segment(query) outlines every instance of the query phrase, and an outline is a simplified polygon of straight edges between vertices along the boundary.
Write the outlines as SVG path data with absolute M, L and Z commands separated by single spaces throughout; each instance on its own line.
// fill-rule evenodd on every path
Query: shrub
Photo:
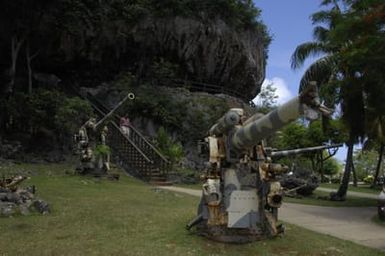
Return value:
M 166 130 L 162 127 L 160 127 L 157 133 L 156 140 L 156 144 L 159 149 L 161 152 L 163 154 L 170 160 L 173 167 L 174 167 L 177 162 L 180 161 L 184 154 L 183 149 L 180 143 L 173 141 L 171 137 L 167 134 Z
M 373 175 L 369 175 L 363 179 L 363 182 L 367 184 L 372 184 L 374 180 L 374 176 Z
M 74 134 L 85 121 L 92 115 L 93 111 L 91 106 L 88 102 L 77 97 L 72 98 L 66 98 L 60 107 L 58 108 L 54 119 L 56 127 L 62 132 L 60 133 L 69 134 Z

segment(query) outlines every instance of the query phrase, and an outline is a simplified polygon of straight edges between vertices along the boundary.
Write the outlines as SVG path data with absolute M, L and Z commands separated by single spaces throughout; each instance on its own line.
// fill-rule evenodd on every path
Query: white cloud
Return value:
M 295 94 L 290 91 L 286 83 L 283 78 L 277 77 L 275 77 L 271 79 L 265 79 L 262 85 L 261 91 L 262 90 L 269 84 L 272 84 L 272 87 L 276 89 L 275 93 L 278 97 L 275 102 L 279 105 L 280 105 L 286 102 L 290 99 L 294 97 Z M 253 101 L 254 103 L 258 105 L 259 97 L 258 95 Z

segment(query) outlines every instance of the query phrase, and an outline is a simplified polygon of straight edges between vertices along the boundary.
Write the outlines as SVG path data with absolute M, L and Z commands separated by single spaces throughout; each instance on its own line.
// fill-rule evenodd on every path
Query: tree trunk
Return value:
M 357 187 L 357 177 L 355 168 L 353 160 L 352 160 L 351 164 L 351 168 L 353 175 L 353 186 L 356 187 Z
M 324 183 L 325 181 L 325 177 L 323 167 L 323 163 L 324 159 L 323 156 L 323 152 L 322 151 L 315 153 L 315 158 L 316 158 L 313 170 L 317 171 L 320 174 L 321 178 L 321 183 Z
M 382 160 L 384 151 L 385 144 L 383 143 L 381 143 L 378 154 L 379 154 L 378 163 L 377 161 L 376 171 L 374 177 L 373 183 L 371 184 L 371 188 L 375 187 L 377 185 L 377 181 L 381 167 Z
M 26 58 L 28 74 L 28 93 L 31 94 L 32 94 L 32 70 L 31 63 L 33 59 L 37 56 L 38 52 L 32 55 L 30 53 L 30 48 L 29 43 L 28 41 L 26 48 Z
M 350 173 L 352 168 L 353 154 L 353 150 L 354 144 L 352 139 L 350 139 L 348 143 L 348 148 L 346 162 L 345 169 L 342 181 L 339 188 L 337 192 L 332 192 L 330 195 L 330 199 L 333 201 L 345 201 L 346 199 L 346 195 L 350 178 Z
M 23 43 L 25 39 L 25 38 L 18 40 L 17 36 L 16 35 L 12 37 L 11 42 L 11 64 L 9 72 L 10 81 L 8 84 L 7 89 L 6 89 L 8 94 L 12 94 L 15 82 L 16 70 L 17 61 L 20 48 Z
M 30 49 L 29 44 L 27 44 L 26 51 L 26 58 L 28 73 L 28 93 L 31 94 L 32 94 L 32 71 L 31 64 Z

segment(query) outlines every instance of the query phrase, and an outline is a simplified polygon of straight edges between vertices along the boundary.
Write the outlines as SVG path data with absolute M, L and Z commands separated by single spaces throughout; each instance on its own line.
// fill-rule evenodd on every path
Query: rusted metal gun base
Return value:
M 196 230 L 198 235 L 204 236 L 212 240 L 225 243 L 233 243 L 237 244 L 248 243 L 262 240 L 271 239 L 277 236 L 281 233 L 283 233 L 283 231 L 275 235 L 268 234 L 268 232 L 264 232 L 259 229 L 254 230 L 248 229 L 239 229 L 229 228 L 226 226 L 216 226 L 208 227 L 204 224 L 196 225 Z

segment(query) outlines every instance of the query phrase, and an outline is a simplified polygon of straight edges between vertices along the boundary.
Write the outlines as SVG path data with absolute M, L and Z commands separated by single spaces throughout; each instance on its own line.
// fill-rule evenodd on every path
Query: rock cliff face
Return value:
M 147 17 L 135 25 L 131 32 L 134 41 L 141 46 L 143 53 L 147 55 L 156 55 L 165 56 L 169 62 L 177 63 L 190 80 L 221 85 L 228 88 L 241 93 L 247 98 L 251 100 L 259 93 L 261 85 L 265 77 L 266 45 L 263 32 L 256 29 L 236 29 L 232 28 L 220 19 L 212 20 L 208 22 L 196 19 L 181 17 L 159 18 Z

